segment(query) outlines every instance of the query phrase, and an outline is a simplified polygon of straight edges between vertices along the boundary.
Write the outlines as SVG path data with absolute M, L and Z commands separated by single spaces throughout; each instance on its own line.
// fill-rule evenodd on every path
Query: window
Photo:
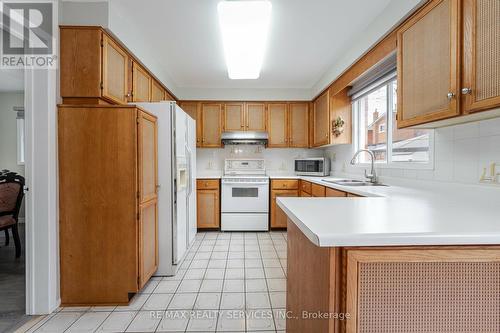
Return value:
M 407 167 L 407 166 L 432 167 L 432 159 L 433 131 L 424 129 L 398 129 L 396 116 L 397 112 L 397 82 L 394 78 L 382 81 L 379 85 L 375 84 L 374 88 L 359 96 L 354 96 L 353 100 L 354 120 L 354 138 L 356 150 L 363 149 L 371 150 L 375 156 L 376 163 L 380 165 Z M 370 159 L 368 154 L 360 154 L 358 163 L 369 163 Z

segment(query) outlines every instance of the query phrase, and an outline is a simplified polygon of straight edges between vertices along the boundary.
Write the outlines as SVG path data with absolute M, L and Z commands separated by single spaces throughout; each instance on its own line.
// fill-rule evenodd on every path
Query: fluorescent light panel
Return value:
M 218 10 L 219 22 L 222 32 L 223 44 L 229 79 L 259 79 L 267 38 L 272 6 L 269 0 L 260 0 L 258 1 L 221 1 L 218 5 Z

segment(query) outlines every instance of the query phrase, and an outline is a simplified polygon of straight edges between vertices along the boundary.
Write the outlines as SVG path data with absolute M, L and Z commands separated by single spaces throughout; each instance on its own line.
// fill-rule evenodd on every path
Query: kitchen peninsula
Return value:
M 287 332 L 498 332 L 500 324 L 500 231 L 498 197 L 498 188 L 474 188 L 474 197 L 467 186 L 456 185 L 443 187 L 369 186 L 355 189 L 363 198 L 277 198 L 277 204 L 288 217 L 288 237 Z M 328 185 L 345 192 L 352 192 L 352 187 Z

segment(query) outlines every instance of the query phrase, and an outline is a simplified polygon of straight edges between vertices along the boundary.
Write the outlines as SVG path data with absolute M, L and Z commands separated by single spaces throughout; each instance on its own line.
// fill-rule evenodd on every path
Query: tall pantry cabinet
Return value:
M 92 106 L 60 105 L 58 110 L 59 144 L 59 208 L 61 301 L 63 305 L 127 304 L 131 295 L 141 289 L 156 270 L 158 265 L 157 148 L 157 118 L 133 105 L 115 106 L 96 105 Z

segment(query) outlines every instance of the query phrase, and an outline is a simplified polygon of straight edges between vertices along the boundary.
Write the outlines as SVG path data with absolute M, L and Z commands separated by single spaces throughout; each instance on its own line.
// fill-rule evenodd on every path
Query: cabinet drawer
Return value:
M 325 196 L 328 197 L 346 197 L 347 195 L 347 193 L 343 191 L 338 190 L 330 188 L 327 187 L 325 191 Z
M 305 192 L 309 194 L 311 194 L 311 185 L 313 185 L 309 182 L 301 180 L 301 188 L 300 186 L 301 191 Z
M 197 189 L 218 189 L 219 187 L 219 179 L 197 179 Z
M 321 185 L 316 184 L 312 184 L 311 187 L 311 193 L 313 197 L 325 197 L 325 187 Z
M 289 179 L 281 179 L 279 180 L 272 180 L 272 189 L 289 189 L 291 190 L 298 189 L 299 185 L 299 180 Z

